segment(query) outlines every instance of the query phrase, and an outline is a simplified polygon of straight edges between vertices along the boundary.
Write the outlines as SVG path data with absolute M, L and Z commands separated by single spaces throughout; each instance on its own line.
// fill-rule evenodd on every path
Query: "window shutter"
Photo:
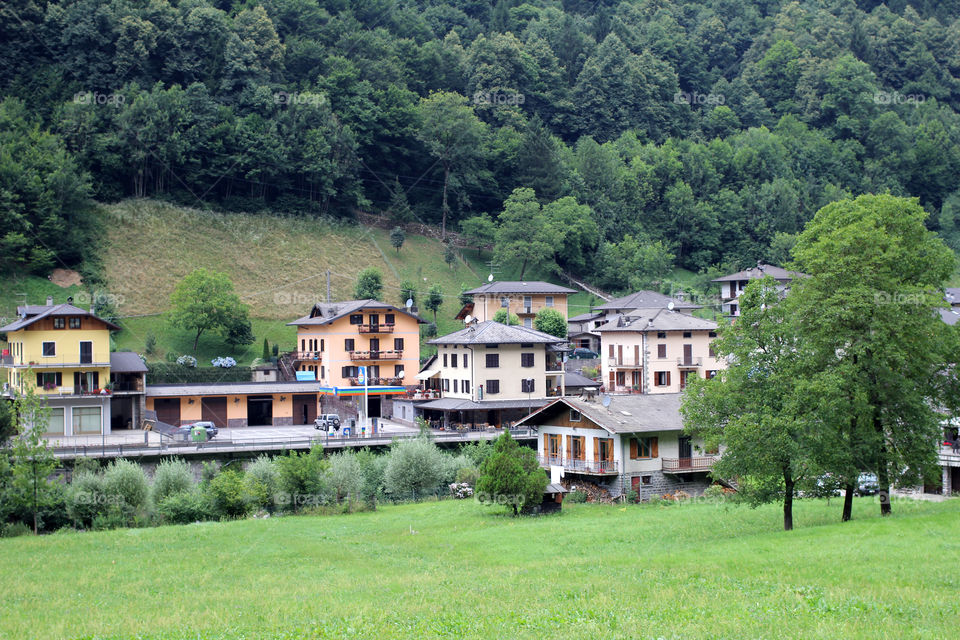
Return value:
M 666 372 L 666 380 L 665 384 L 666 386 L 670 386 L 671 382 L 671 372 L 667 371 L 669 372 Z
M 650 440 L 651 456 L 653 458 L 658 458 L 658 438 L 653 436 Z
M 545 433 L 543 443 L 543 455 L 545 459 L 549 459 L 549 441 L 550 435 L 546 434 Z
M 55 377 L 55 383 L 58 387 L 62 386 L 62 372 L 56 372 Z
M 597 462 L 599 461 L 599 445 L 600 437 L 593 437 L 594 455 L 594 461 Z
M 38 387 L 42 387 L 42 374 L 37 372 L 36 377 L 36 386 Z
M 638 454 L 638 442 L 636 438 L 630 438 L 630 458 L 634 460 L 638 459 L 639 455 Z
M 572 441 L 572 436 L 568 435 L 566 437 L 566 459 L 569 460 L 571 459 Z
M 610 358 L 614 357 L 614 345 L 612 344 L 611 343 L 608 347 L 608 352 Z

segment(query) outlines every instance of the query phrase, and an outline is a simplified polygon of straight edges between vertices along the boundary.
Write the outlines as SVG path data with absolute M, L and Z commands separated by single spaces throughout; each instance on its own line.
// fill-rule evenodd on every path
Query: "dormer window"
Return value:
M 65 329 L 65 318 L 61 317 L 54 317 L 53 320 L 53 325 L 54 329 Z

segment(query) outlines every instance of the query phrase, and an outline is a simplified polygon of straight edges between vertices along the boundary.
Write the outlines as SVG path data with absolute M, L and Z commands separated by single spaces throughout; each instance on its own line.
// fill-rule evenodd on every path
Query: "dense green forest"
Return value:
M 930 214 L 928 224 L 957 249 L 960 238 L 960 1 L 880 2 L 844 0 L 745 3 L 734 0 L 547 1 L 257 0 L 7 0 L 0 17 L 0 267 L 41 271 L 56 263 L 78 264 L 97 223 L 86 202 L 150 196 L 196 206 L 344 217 L 360 209 L 459 230 L 478 243 L 491 240 L 491 222 L 542 215 L 544 225 L 503 231 L 502 245 L 540 247 L 559 265 L 613 289 L 622 288 L 623 267 L 651 281 L 673 265 L 693 270 L 783 259 L 802 225 L 827 202 L 868 191 L 915 196 Z M 555 233 L 537 237 L 539 226 Z

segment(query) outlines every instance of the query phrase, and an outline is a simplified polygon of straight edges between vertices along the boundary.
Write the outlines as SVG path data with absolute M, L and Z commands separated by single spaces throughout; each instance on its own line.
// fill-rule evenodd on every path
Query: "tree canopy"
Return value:
M 201 268 L 193 271 L 179 282 L 170 297 L 170 309 L 167 320 L 174 326 L 194 332 L 194 352 L 196 352 L 202 334 L 212 331 L 218 332 L 234 344 L 250 344 L 253 340 L 249 330 L 248 310 L 234 291 L 233 284 L 226 274 Z

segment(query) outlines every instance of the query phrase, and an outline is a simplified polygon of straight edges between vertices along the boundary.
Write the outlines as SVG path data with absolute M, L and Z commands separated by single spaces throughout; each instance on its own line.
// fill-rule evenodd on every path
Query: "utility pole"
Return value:
M 326 272 L 326 302 L 329 303 L 331 302 L 331 273 L 329 269 Z

